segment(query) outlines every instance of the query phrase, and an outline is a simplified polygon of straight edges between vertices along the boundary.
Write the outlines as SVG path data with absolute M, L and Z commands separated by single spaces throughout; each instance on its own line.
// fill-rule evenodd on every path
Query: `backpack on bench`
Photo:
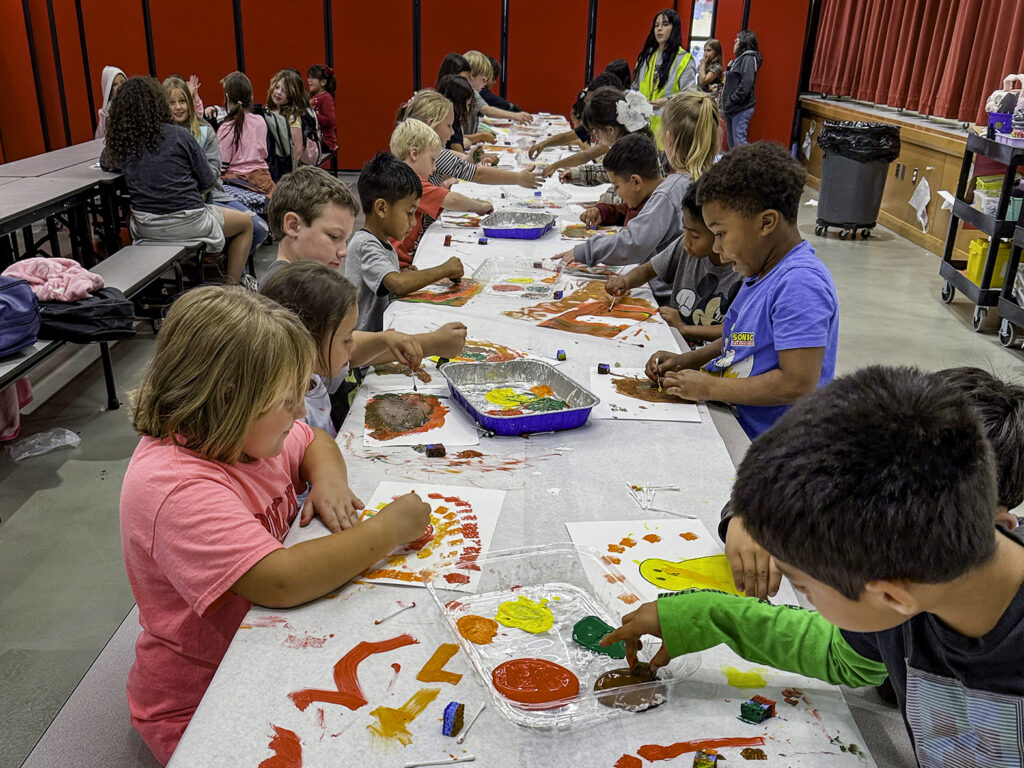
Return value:
M 40 315 L 38 301 L 28 282 L 24 280 L 0 275 L 0 358 L 11 355 L 36 343 L 40 324 Z
M 134 322 L 135 316 L 133 303 L 118 289 L 107 287 L 97 291 L 88 298 L 73 302 L 40 302 L 40 312 L 42 321 L 39 333 L 40 339 L 59 340 L 81 343 L 112 341 L 135 336 Z

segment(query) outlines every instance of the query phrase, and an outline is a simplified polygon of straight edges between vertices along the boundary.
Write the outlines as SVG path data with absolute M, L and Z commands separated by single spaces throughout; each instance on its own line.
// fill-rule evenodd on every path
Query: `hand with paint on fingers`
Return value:
M 552 259 L 554 261 L 561 261 L 563 267 L 572 264 L 574 261 L 574 249 L 570 249 L 555 255 Z
M 420 369 L 423 356 L 422 346 L 415 336 L 407 334 L 394 330 L 388 330 L 383 332 L 385 342 L 392 356 L 398 361 L 406 365 L 414 371 Z
M 364 504 L 351 490 L 346 482 L 340 479 L 328 478 L 313 484 L 302 509 L 300 526 L 307 526 L 315 515 L 319 516 L 328 529 L 333 533 L 349 529 L 359 523 Z
M 423 537 L 427 527 L 430 523 L 430 505 L 426 503 L 415 493 L 410 493 L 400 497 L 386 506 L 378 512 L 374 519 L 380 521 L 395 535 L 395 547 Z
M 641 637 L 647 634 L 661 639 L 662 633 L 656 600 L 644 604 L 638 609 L 622 617 L 622 626 L 611 632 L 599 641 L 600 646 L 608 647 L 619 641 L 625 641 L 627 663 L 631 670 L 636 666 L 638 653 L 643 647 Z M 664 643 L 649 663 L 651 672 L 668 664 L 671 659 Z
M 499 161 L 498 156 L 493 154 L 484 154 L 480 159 L 478 164 L 492 167 L 497 165 Z
M 598 227 L 601 223 L 601 213 L 597 206 L 593 206 L 585 209 L 580 215 L 580 219 L 587 227 L 594 228 Z
M 649 379 L 656 382 L 670 372 L 678 370 L 681 365 L 682 354 L 661 350 L 654 353 L 648 361 L 645 371 Z
M 729 522 L 727 530 L 725 552 L 731 568 L 736 589 L 744 590 L 747 596 L 753 596 L 763 600 L 770 596 L 776 596 L 780 586 L 782 575 L 770 554 L 753 539 L 746 530 L 741 518 L 734 515 Z
M 682 399 L 695 402 L 713 399 L 712 388 L 715 379 L 705 372 L 698 370 L 689 369 L 667 373 L 662 379 L 662 384 L 666 393 Z
M 463 276 L 464 272 L 463 264 L 459 258 L 453 256 L 446 261 L 442 266 L 445 272 L 445 276 L 454 283 L 458 283 Z
M 620 275 L 615 275 L 608 278 L 605 284 L 605 290 L 608 295 L 614 297 L 619 297 L 628 296 L 630 292 L 627 279 Z

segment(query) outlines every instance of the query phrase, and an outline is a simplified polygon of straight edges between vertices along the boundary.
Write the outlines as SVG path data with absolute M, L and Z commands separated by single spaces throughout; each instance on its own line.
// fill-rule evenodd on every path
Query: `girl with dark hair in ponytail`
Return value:
M 678 93 L 696 87 L 696 62 L 691 54 L 682 46 L 682 24 L 679 14 L 670 7 L 658 12 L 654 18 L 651 30 L 637 59 L 633 87 L 638 90 L 648 99 L 656 113 L 650 120 L 651 128 L 656 134 L 661 119 L 660 112 L 669 98 Z
M 307 69 L 307 84 L 310 95 L 310 104 L 316 115 L 321 131 L 321 135 L 324 152 L 337 150 L 336 109 L 334 95 L 336 88 L 336 81 L 333 69 L 325 65 L 315 64 Z

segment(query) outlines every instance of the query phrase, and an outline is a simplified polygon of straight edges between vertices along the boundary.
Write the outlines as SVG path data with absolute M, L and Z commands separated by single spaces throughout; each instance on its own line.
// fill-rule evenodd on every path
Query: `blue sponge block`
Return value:
M 458 702 L 453 701 L 448 704 L 444 710 L 442 731 L 443 735 L 454 737 L 461 731 L 464 723 L 464 705 Z

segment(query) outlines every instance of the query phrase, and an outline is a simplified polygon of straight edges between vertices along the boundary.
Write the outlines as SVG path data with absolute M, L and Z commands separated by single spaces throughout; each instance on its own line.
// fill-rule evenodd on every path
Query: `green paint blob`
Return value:
M 573 628 L 573 640 L 580 645 L 596 653 L 622 660 L 625 656 L 625 648 L 624 641 L 620 641 L 608 647 L 603 647 L 598 643 L 603 637 L 614 629 L 597 616 L 587 616 L 576 623 Z

